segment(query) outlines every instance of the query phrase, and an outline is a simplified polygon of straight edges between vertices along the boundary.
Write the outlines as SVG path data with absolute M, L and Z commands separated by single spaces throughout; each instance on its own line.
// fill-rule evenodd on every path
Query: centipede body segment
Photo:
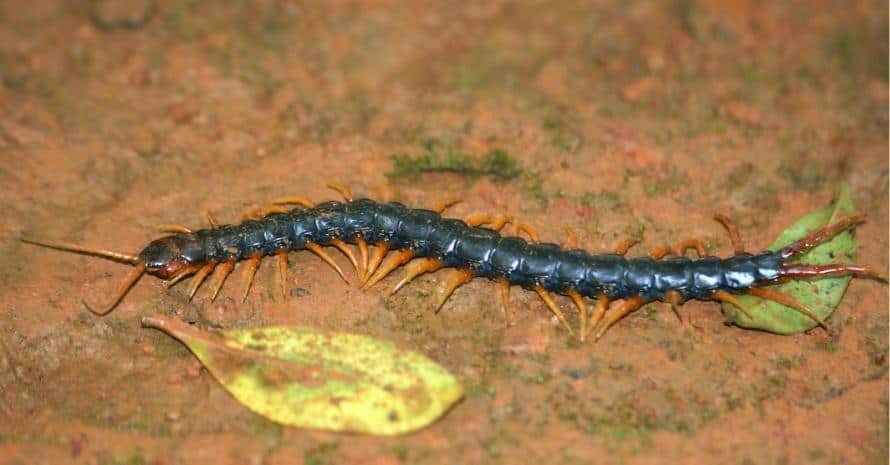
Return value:
M 886 275 L 864 266 L 843 264 L 811 265 L 792 263 L 793 259 L 835 235 L 862 222 L 862 215 L 851 216 L 817 231 L 777 252 L 746 253 L 735 225 L 725 215 L 715 217 L 728 229 L 735 253 L 727 258 L 705 256 L 701 240 L 690 239 L 654 249 L 648 256 L 628 258 L 624 255 L 634 242 L 626 239 L 616 246 L 614 253 L 592 254 L 577 247 L 573 232 L 567 232 L 569 247 L 540 242 L 537 231 L 530 225 L 514 222 L 510 216 L 477 214 L 463 220 L 442 217 L 441 213 L 452 201 L 444 201 L 428 209 L 409 208 L 398 202 L 381 203 L 368 199 L 354 199 L 347 189 L 334 185 L 346 200 L 316 204 L 303 197 L 283 197 L 269 207 L 250 211 L 240 224 L 221 225 L 208 214 L 209 228 L 196 230 L 180 225 L 166 225 L 164 229 L 174 233 L 150 242 L 137 256 L 63 243 L 22 239 L 29 243 L 122 261 L 136 266 L 119 287 L 110 303 L 93 311 L 100 314 L 110 312 L 144 273 L 152 274 L 173 283 L 190 276 L 189 299 L 207 279 L 214 299 L 237 263 L 243 261 L 241 299 L 246 299 L 261 259 L 272 254 L 278 257 L 281 293 L 285 295 L 288 251 L 310 250 L 334 268 L 345 281 L 345 274 L 326 251 L 336 248 L 348 258 L 365 288 L 372 287 L 397 268 L 406 266 L 405 276 L 395 285 L 394 293 L 422 274 L 445 268 L 454 270 L 446 282 L 436 308 L 441 308 L 453 291 L 477 276 L 497 282 L 506 321 L 510 322 L 508 299 L 511 285 L 535 291 L 567 331 L 583 340 L 592 334 L 598 338 L 623 317 L 651 301 L 665 301 L 675 307 L 690 299 L 719 301 L 737 305 L 734 295 L 748 293 L 783 303 L 824 324 L 814 313 L 788 296 L 763 287 L 783 280 L 848 275 L 886 280 Z M 574 330 L 552 294 L 567 295 L 578 310 L 580 326 Z M 514 223 L 513 231 L 526 233 L 530 240 L 500 232 L 509 221 Z M 688 248 L 700 255 L 694 259 L 684 256 Z M 589 310 L 586 299 L 596 299 L 596 305 Z M 358 257 L 352 253 L 350 245 L 358 247 Z

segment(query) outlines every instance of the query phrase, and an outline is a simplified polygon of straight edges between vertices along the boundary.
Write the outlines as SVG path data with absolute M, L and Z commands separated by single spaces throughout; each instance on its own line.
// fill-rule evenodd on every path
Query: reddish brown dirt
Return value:
M 205 210 L 232 222 L 246 209 L 287 194 L 333 199 L 324 181 L 340 181 L 360 194 L 420 205 L 456 193 L 466 200 L 447 212 L 457 218 L 473 212 L 510 212 L 539 228 L 544 238 L 561 241 L 563 225 L 572 225 L 588 250 L 603 250 L 627 234 L 643 238 L 632 254 L 687 237 L 704 237 L 712 253 L 729 254 L 727 236 L 711 218 L 716 211 L 732 214 L 749 244 L 764 247 L 798 216 L 827 204 L 839 181 L 850 183 L 858 209 L 870 215 L 858 232 L 861 262 L 888 269 L 887 2 L 780 2 L 679 0 L 668 2 L 471 2 L 459 9 L 450 2 L 158 2 L 154 15 L 136 28 L 97 26 L 142 13 L 141 2 L 37 1 L 0 3 L 0 198 L 6 210 L 0 221 L 0 462 L 109 464 L 546 463 L 886 463 L 888 459 L 888 289 L 878 282 L 854 281 L 826 331 L 786 337 L 725 326 L 717 304 L 694 302 L 682 307 L 692 324 L 684 329 L 664 304 L 651 304 L 622 321 L 599 343 L 576 344 L 551 319 L 535 295 L 515 288 L 512 306 L 517 325 L 505 330 L 492 284 L 477 280 L 461 288 L 437 316 L 429 313 L 442 272 L 422 278 L 391 299 L 384 296 L 395 276 L 367 293 L 346 285 L 309 252 L 291 254 L 294 297 L 275 299 L 274 260 L 265 261 L 248 304 L 235 304 L 233 282 L 214 305 L 202 294 L 189 304 L 183 285 L 166 292 L 158 279 L 144 278 L 111 315 L 96 318 L 79 300 L 104 300 L 127 270 L 115 263 L 27 246 L 16 239 L 24 234 L 136 251 L 165 223 L 202 224 Z M 298 324 L 369 334 L 427 354 L 451 369 L 467 387 L 467 397 L 440 421 L 417 434 L 384 439 L 281 428 L 239 406 L 207 375 L 182 345 L 157 331 L 139 328 L 139 315 L 175 315 L 206 326 L 227 327 Z M 419 154 L 431 138 L 473 155 L 503 147 L 523 170 L 508 182 L 435 172 L 416 179 L 388 179 L 394 153 Z

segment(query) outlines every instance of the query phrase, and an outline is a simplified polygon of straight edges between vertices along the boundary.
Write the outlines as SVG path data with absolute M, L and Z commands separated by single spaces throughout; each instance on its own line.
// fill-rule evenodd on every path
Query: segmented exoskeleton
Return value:
M 219 225 L 210 217 L 212 228 L 193 231 L 182 225 L 167 226 L 177 233 L 152 241 L 137 256 L 63 243 L 22 239 L 30 243 L 124 261 L 136 265 L 107 306 L 92 311 L 101 314 L 111 311 L 140 277 L 147 272 L 173 283 L 192 275 L 189 299 L 213 271 L 213 299 L 237 262 L 245 262 L 242 295 L 245 300 L 261 258 L 268 255 L 278 255 L 282 295 L 286 287 L 287 255 L 289 251 L 307 249 L 317 253 L 345 279 L 342 270 L 321 246 L 334 246 L 344 253 L 356 269 L 364 288 L 370 288 L 398 267 L 408 263 L 405 277 L 395 286 L 393 293 L 419 275 L 442 268 L 454 269 L 439 300 L 438 310 L 456 288 L 477 276 L 497 281 L 505 314 L 509 325 L 508 301 L 510 286 L 516 285 L 536 291 L 567 331 L 583 340 L 591 334 L 598 338 L 620 319 L 650 301 L 665 301 L 676 305 L 690 299 L 722 301 L 739 306 L 734 294 L 747 293 L 786 304 L 824 324 L 813 312 L 790 297 L 764 287 L 782 280 L 847 275 L 887 280 L 886 275 L 863 266 L 846 264 L 810 265 L 792 263 L 792 259 L 863 220 L 861 215 L 849 216 L 775 252 L 746 253 L 734 224 L 725 216 L 716 216 L 729 232 L 736 253 L 728 258 L 706 256 L 700 240 L 692 239 L 653 250 L 647 257 L 626 258 L 624 254 L 633 242 L 625 242 L 610 254 L 592 254 L 575 247 L 573 239 L 567 249 L 551 243 L 540 243 L 533 228 L 519 223 L 515 229 L 525 231 L 531 239 L 501 235 L 499 231 L 512 219 L 507 216 L 473 215 L 464 221 L 441 217 L 447 201 L 429 209 L 413 209 L 396 202 L 382 203 L 367 199 L 354 200 L 347 189 L 332 185 L 345 196 L 345 201 L 330 201 L 317 205 L 300 197 L 288 197 L 254 213 L 238 225 Z M 552 297 L 552 292 L 569 296 L 580 312 L 580 327 L 576 332 Z M 700 257 L 694 260 L 684 256 L 687 249 L 695 249 Z M 590 312 L 584 298 L 597 298 L 596 306 Z M 361 257 L 357 259 L 348 244 L 357 245 Z M 290 204 L 300 205 L 292 209 L 282 206 Z M 610 309 L 609 302 L 621 300 Z

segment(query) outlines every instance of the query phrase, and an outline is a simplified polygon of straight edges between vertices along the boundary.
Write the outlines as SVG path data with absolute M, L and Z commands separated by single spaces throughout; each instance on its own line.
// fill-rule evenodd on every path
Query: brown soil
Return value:
M 459 289 L 438 315 L 429 313 L 445 271 L 423 277 L 390 299 L 385 292 L 397 275 L 365 293 L 347 285 L 310 252 L 291 254 L 292 297 L 277 299 L 273 260 L 264 261 L 248 304 L 236 304 L 234 281 L 214 304 L 202 293 L 189 304 L 182 285 L 165 292 L 162 281 L 144 277 L 111 315 L 96 318 L 80 302 L 106 300 L 127 269 L 111 262 L 27 246 L 16 239 L 23 234 L 136 251 L 166 222 L 202 226 L 205 210 L 232 222 L 245 210 L 284 195 L 334 198 L 324 182 L 337 180 L 359 194 L 423 205 L 455 193 L 465 200 L 447 212 L 459 218 L 473 212 L 509 212 L 538 227 L 545 239 L 559 241 L 570 224 L 589 250 L 604 250 L 628 234 L 643 239 L 632 254 L 689 237 L 702 237 L 712 253 L 729 254 L 728 239 L 711 214 L 731 213 L 751 247 L 764 247 L 798 216 L 827 204 L 839 181 L 850 183 L 858 209 L 870 215 L 858 232 L 861 262 L 883 270 L 888 268 L 887 2 L 776 2 L 689 0 L 662 2 L 469 2 L 461 9 L 448 2 L 339 1 L 335 2 L 55 1 L 0 2 L 0 199 L 6 210 L 0 222 L 0 462 L 112 464 L 543 463 L 886 463 L 888 459 L 888 289 L 880 283 L 855 280 L 825 331 L 785 337 L 726 326 L 716 303 L 691 302 L 681 308 L 691 323 L 684 328 L 665 304 L 651 304 L 622 321 L 597 344 L 572 342 L 533 293 L 514 288 L 511 305 L 517 325 L 505 330 L 493 284 L 479 279 Z M 210 328 L 298 324 L 374 335 L 427 354 L 453 371 L 467 387 L 467 397 L 435 425 L 415 434 L 387 439 L 282 428 L 244 409 L 213 381 L 181 344 L 157 331 L 139 328 L 140 315 L 176 315 Z M 430 141 L 475 157 L 501 147 L 522 171 L 509 181 L 453 172 L 391 177 L 394 154 L 421 155 Z

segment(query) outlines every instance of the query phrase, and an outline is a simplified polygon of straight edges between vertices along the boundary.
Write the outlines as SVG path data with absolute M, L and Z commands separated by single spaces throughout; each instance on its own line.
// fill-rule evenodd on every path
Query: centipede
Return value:
M 136 255 L 76 244 L 22 237 L 25 243 L 115 260 L 135 267 L 120 284 L 108 303 L 98 306 L 82 301 L 91 312 L 102 316 L 113 310 L 145 273 L 166 280 L 167 287 L 191 276 L 187 294 L 190 301 L 209 277 L 210 301 L 215 299 L 237 263 L 242 271 L 240 298 L 245 302 L 263 257 L 277 256 L 281 296 L 286 297 L 289 252 L 307 250 L 319 256 L 346 282 L 346 275 L 328 251 L 332 247 L 342 252 L 354 268 L 360 287 L 367 290 L 404 265 L 405 273 L 390 292 L 394 293 L 422 274 L 448 268 L 449 275 L 434 307 L 438 311 L 458 287 L 479 276 L 496 282 L 506 324 L 511 325 L 509 303 L 511 287 L 516 286 L 535 292 L 562 327 L 578 340 L 599 339 L 618 321 L 651 301 L 668 302 L 674 308 L 690 300 L 713 301 L 730 304 L 745 312 L 736 296 L 748 294 L 780 303 L 806 315 L 824 328 L 826 323 L 805 305 L 769 286 L 790 280 L 850 276 L 887 282 L 887 274 L 868 267 L 849 263 L 807 264 L 794 260 L 816 246 L 865 221 L 862 214 L 849 215 L 775 251 L 747 253 L 735 223 L 725 215 L 714 216 L 727 231 L 734 254 L 722 257 L 706 255 L 703 240 L 690 239 L 652 249 L 647 255 L 629 258 L 625 255 L 636 241 L 623 240 L 607 253 L 591 253 L 578 247 L 574 233 L 569 233 L 564 245 L 542 242 L 536 229 L 507 215 L 474 214 L 460 220 L 441 215 L 455 200 L 444 200 L 425 208 L 411 208 L 399 202 L 380 202 L 366 198 L 357 199 L 343 186 L 329 183 L 344 199 L 317 203 L 300 196 L 285 197 L 245 213 L 238 224 L 221 224 L 208 213 L 209 228 L 194 230 L 178 223 L 162 227 L 167 234 L 149 243 Z M 553 295 L 567 296 L 579 313 L 574 328 Z M 512 234 L 501 233 L 509 223 Z M 694 250 L 695 259 L 686 255 Z

